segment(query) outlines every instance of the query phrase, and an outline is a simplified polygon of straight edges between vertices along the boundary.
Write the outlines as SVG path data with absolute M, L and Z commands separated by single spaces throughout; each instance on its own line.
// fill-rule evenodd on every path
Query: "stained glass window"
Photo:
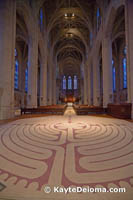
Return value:
M 14 88 L 17 89 L 18 89 L 19 85 L 19 64 L 17 58 L 18 54 L 16 48 L 15 49 L 15 64 L 14 77 Z
M 101 9 L 97 8 L 97 20 L 100 16 L 100 10 Z
M 17 55 L 17 51 L 15 47 L 15 58 Z
M 123 51 L 123 53 L 124 57 L 122 62 L 123 68 L 123 88 L 126 89 L 127 87 L 127 60 L 126 56 L 127 52 L 127 48 L 125 47 Z
M 26 68 L 25 73 L 25 92 L 28 92 L 28 68 Z
M 125 47 L 123 51 L 125 57 L 127 54 L 127 47 Z
M 70 75 L 68 78 L 68 90 L 72 90 L 72 79 Z
M 42 26 L 43 22 L 43 9 L 41 7 L 40 12 L 40 23 Z
M 74 90 L 78 89 L 77 88 L 77 76 L 74 76 Z
M 99 30 L 102 18 L 101 17 L 100 12 L 100 8 L 97 8 L 96 18 L 97 20 L 97 32 Z
M 113 78 L 113 91 L 116 91 L 116 70 L 114 64 L 114 60 L 112 60 L 112 64 Z
M 127 62 L 126 58 L 123 58 L 123 88 L 127 88 Z
M 63 80 L 63 90 L 66 90 L 66 77 L 64 75 Z
M 97 30 L 99 30 L 100 20 L 100 10 L 101 9 L 97 8 Z
M 14 88 L 17 89 L 18 89 L 18 85 L 20 85 L 18 83 L 19 79 L 18 81 L 19 71 L 19 67 L 18 60 L 16 60 L 15 63 L 15 68 L 14 81 Z

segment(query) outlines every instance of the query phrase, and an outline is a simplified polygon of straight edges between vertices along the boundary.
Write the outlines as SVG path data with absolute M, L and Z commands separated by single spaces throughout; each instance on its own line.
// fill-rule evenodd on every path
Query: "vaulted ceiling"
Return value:
M 49 42 L 51 47 L 53 51 L 53 56 L 54 58 L 57 62 L 60 67 L 60 71 L 63 73 L 72 73 L 70 74 L 80 73 L 80 67 L 83 61 L 84 63 L 89 52 L 90 44 L 90 33 L 92 30 L 94 25 L 96 10 L 97 7 L 96 0 L 63 0 L 46 0 L 43 4 L 44 12 L 45 10 L 46 24 L 47 30 L 49 34 Z
M 96 22 L 97 8 L 100 8 L 100 13 L 102 16 L 102 2 L 108 6 L 110 1 L 108 0 L 102 1 L 104 0 L 29 0 L 29 1 L 29 4 L 32 10 L 35 6 L 35 12 L 38 7 L 38 14 L 40 9 L 44 10 L 43 11 L 43 15 L 45 24 L 45 34 L 46 32 L 48 37 L 47 39 L 49 48 L 52 53 L 52 58 L 59 68 L 58 70 L 59 74 L 64 75 L 64 74 L 69 75 L 83 74 L 83 69 L 81 68 L 87 59 L 91 48 L 90 43 L 91 45 L 90 38 L 90 33 L 92 33 L 95 38 Z M 113 50 L 115 49 L 117 52 L 116 46 L 120 46 L 124 37 L 125 33 L 124 8 L 120 7 L 118 10 L 113 26 L 112 32 Z M 17 9 L 17 28 L 16 26 L 17 33 L 17 37 L 16 42 L 19 45 L 24 58 L 28 53 L 28 32 L 26 24 L 21 11 Z M 28 1 L 26 0 L 24 1 L 28 4 Z

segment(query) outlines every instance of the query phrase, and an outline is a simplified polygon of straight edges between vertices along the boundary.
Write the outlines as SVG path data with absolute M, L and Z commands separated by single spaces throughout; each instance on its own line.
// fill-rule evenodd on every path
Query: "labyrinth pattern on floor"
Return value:
M 93 117 L 83 116 L 60 116 L 54 117 L 48 117 L 18 120 L 9 124 L 0 126 L 0 182 L 6 186 L 4 190 L 0 192 L 0 197 L 13 197 L 18 198 L 29 197 L 28 199 L 40 198 L 45 199 L 46 196 L 53 198 L 56 194 L 44 194 L 44 188 L 46 185 L 53 186 L 60 186 L 64 187 L 73 186 L 87 186 L 94 187 L 99 186 L 108 188 L 112 186 L 115 187 L 126 187 L 128 191 L 127 193 L 126 200 L 130 200 L 130 196 L 133 188 L 133 124 L 122 120 Z M 102 199 L 100 195 L 109 195 L 107 194 L 90 194 L 92 195 L 91 199 Z M 113 196 L 112 200 L 117 199 L 119 195 Z M 79 195 L 77 199 L 82 199 Z

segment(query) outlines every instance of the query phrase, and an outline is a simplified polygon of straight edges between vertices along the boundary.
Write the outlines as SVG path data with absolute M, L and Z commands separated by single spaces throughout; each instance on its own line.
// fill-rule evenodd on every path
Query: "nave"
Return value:
M 133 0 L 13 0 L 0 0 L 0 200 L 133 200 L 133 123 L 133 35 Z M 75 192 L 66 194 L 54 192 L 54 185 L 63 189 L 67 188 L 86 187 L 106 189 L 107 193 L 94 191 L 93 193 Z M 119 192 L 119 189 L 124 189 L 125 192 Z M 115 191 L 109 192 L 111 188 Z

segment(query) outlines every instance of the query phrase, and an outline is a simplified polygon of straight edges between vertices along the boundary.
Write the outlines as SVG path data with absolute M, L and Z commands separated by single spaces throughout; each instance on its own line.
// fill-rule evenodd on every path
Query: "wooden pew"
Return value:
M 65 111 L 66 107 L 66 105 L 64 106 L 65 105 L 58 106 L 52 105 L 54 106 L 44 106 L 36 108 L 21 108 L 21 115 L 24 114 L 43 114 L 58 115 L 63 115 Z
M 124 103 L 122 104 L 108 104 L 108 108 L 107 110 L 108 114 L 114 117 L 122 119 L 131 119 L 131 115 L 132 105 L 131 103 Z
M 75 106 L 74 104 L 74 108 L 77 114 L 78 115 L 82 115 L 97 114 L 102 114 L 106 113 L 106 109 L 102 107 L 96 106 L 81 105 L 77 106 L 78 105 Z

